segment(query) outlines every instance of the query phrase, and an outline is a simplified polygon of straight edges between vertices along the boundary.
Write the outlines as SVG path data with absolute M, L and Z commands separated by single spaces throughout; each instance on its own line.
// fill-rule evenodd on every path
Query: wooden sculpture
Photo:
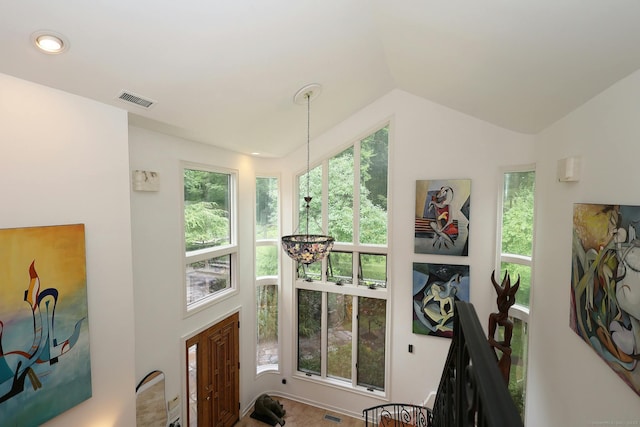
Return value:
M 490 345 L 493 350 L 499 350 L 501 354 L 498 361 L 499 368 L 507 384 L 509 381 L 511 362 L 511 342 L 513 327 L 513 323 L 508 316 L 509 309 L 515 302 L 515 295 L 519 287 L 520 281 L 520 276 L 515 284 L 511 286 L 510 278 L 508 272 L 506 272 L 499 286 L 495 279 L 495 269 L 490 277 L 497 294 L 497 301 L 498 313 L 491 313 L 489 316 L 489 323 L 488 340 Z M 495 340 L 497 326 L 504 327 L 503 340 L 499 341 Z

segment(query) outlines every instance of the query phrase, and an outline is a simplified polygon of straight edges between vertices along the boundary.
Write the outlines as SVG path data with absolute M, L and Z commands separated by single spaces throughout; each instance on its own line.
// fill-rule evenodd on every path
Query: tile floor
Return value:
M 324 427 L 364 427 L 364 419 L 353 418 L 348 416 L 308 405 L 285 398 L 273 395 L 273 397 L 281 402 L 286 410 L 285 421 L 285 427 L 313 427 L 317 426 Z M 269 425 L 249 417 L 251 411 L 236 424 L 235 427 L 267 427 Z M 333 421 L 325 419 L 325 415 L 339 418 L 340 422 Z

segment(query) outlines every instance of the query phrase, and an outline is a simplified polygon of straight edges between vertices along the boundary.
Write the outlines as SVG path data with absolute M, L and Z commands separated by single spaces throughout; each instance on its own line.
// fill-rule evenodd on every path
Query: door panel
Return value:
M 187 412 L 192 418 L 196 418 L 190 414 L 197 413 L 197 422 L 189 418 L 189 426 L 213 427 L 232 427 L 239 419 L 239 365 L 239 314 L 235 313 L 219 323 L 191 338 L 187 342 L 187 350 L 197 344 L 197 365 L 195 377 L 197 381 L 197 411 L 191 409 Z

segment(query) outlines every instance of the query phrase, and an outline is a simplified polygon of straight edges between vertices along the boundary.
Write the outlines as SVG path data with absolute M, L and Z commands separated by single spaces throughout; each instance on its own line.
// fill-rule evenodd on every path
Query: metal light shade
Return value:
M 307 108 L 307 195 L 304 199 L 306 203 L 306 234 L 298 234 L 283 236 L 281 240 L 283 249 L 289 257 L 298 262 L 304 264 L 310 264 L 321 260 L 325 258 L 333 248 L 334 238 L 329 236 L 309 234 L 309 215 L 310 203 L 312 199 L 309 194 L 309 146 L 310 138 L 309 134 L 310 124 L 310 103 L 311 99 L 318 95 L 321 87 L 317 84 L 310 84 L 299 90 L 294 97 L 294 102 L 301 104 L 305 101 Z
M 334 238 L 329 236 L 319 235 L 289 235 L 282 237 L 282 247 L 289 257 L 303 264 L 310 264 L 323 259 L 332 250 L 334 242 Z

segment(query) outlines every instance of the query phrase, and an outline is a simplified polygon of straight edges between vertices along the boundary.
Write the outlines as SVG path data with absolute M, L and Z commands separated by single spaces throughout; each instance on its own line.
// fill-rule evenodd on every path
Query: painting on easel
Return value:
M 3 425 L 39 425 L 89 398 L 92 394 L 90 360 L 84 224 L 6 229 L 0 230 L 0 410 Z

